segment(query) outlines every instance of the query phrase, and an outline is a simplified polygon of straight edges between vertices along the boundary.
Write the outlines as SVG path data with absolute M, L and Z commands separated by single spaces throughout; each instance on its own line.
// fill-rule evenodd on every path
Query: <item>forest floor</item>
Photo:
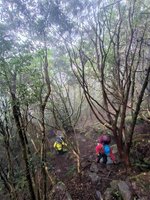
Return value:
M 73 200 L 96 200 L 96 191 L 100 191 L 102 195 L 110 185 L 111 181 L 116 180 L 120 180 L 129 181 L 132 186 L 132 191 L 136 199 L 148 200 L 150 196 L 150 174 L 149 172 L 150 168 L 146 166 L 141 164 L 138 159 L 140 157 L 149 159 L 150 157 L 150 124 L 145 123 L 141 123 L 136 126 L 135 133 L 135 139 L 136 143 L 134 143 L 135 147 L 132 151 L 134 162 L 130 171 L 127 171 L 123 164 L 119 163 L 105 166 L 102 164 L 96 163 L 95 148 L 97 141 L 96 141 L 99 135 L 95 131 L 91 129 L 87 131 L 81 133 L 77 133 L 76 138 L 79 144 L 80 153 L 81 157 L 81 176 L 77 175 L 77 168 L 76 159 L 72 152 L 70 151 L 62 155 L 58 155 L 53 149 L 52 145 L 54 141 L 54 137 L 50 139 L 51 143 L 50 152 L 50 161 L 52 169 L 56 176 L 58 181 L 62 181 L 66 186 L 67 190 L 70 194 Z M 93 162 L 98 168 L 97 174 L 100 178 L 100 182 L 92 182 L 89 175 Z M 144 174 L 144 178 L 143 176 L 140 177 L 141 183 L 136 177 L 141 176 L 139 175 Z M 147 190 L 145 188 L 144 183 L 149 185 Z M 111 199 L 120 199 L 119 197 L 115 196 Z M 63 200 L 58 197 L 52 200 L 59 199 Z M 71 135 L 72 139 L 74 139 L 74 135 Z

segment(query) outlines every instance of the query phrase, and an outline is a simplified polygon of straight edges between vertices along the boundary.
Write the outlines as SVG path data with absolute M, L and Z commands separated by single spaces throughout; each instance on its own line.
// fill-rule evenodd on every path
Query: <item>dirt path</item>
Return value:
M 81 166 L 82 174 L 84 174 L 80 177 L 76 175 L 76 162 L 75 158 L 72 154 L 71 151 L 63 155 L 58 155 L 53 149 L 53 155 L 50 161 L 52 165 L 56 175 L 58 179 L 62 181 L 66 184 L 67 188 L 71 195 L 74 200 L 81 199 L 87 199 L 91 200 L 96 198 L 94 197 L 96 189 L 98 189 L 102 191 L 109 185 L 110 180 L 113 180 L 116 175 L 116 171 L 118 170 L 118 166 L 117 165 L 114 173 L 114 166 L 108 169 L 100 164 L 97 164 L 99 170 L 98 174 L 101 178 L 102 182 L 101 183 L 101 189 L 97 186 L 92 183 L 88 176 L 91 164 L 94 163 L 96 164 L 96 157 L 95 153 L 96 139 L 91 137 L 90 138 L 86 136 L 83 134 L 78 134 L 76 137 L 77 141 L 79 142 L 79 146 L 81 155 Z
M 106 189 L 110 186 L 110 182 L 113 180 L 126 180 L 127 178 L 127 174 L 124 165 L 118 164 L 120 165 L 110 165 L 107 167 L 96 163 L 96 157 L 95 152 L 96 140 L 98 136 L 96 135 L 77 134 L 76 138 L 79 143 L 79 145 L 81 156 L 81 163 L 82 175 L 81 177 L 77 176 L 76 171 L 76 162 L 75 158 L 71 152 L 72 151 L 70 151 L 63 155 L 57 155 L 53 148 L 51 149 L 52 153 L 52 155 L 50 159 L 50 163 L 51 163 L 56 176 L 57 176 L 58 180 L 60 180 L 64 182 L 73 200 L 94 200 L 95 198 L 95 194 L 97 190 L 101 192 L 103 194 Z M 98 171 L 97 174 L 100 178 L 100 183 L 98 184 L 93 184 L 90 179 L 88 173 L 89 175 L 90 168 L 93 163 L 98 167 Z M 141 132 L 143 127 L 145 131 L 144 134 L 149 133 L 150 128 L 145 128 L 144 124 L 136 128 L 137 133 Z M 138 173 L 134 168 L 131 172 L 132 177 Z M 130 175 L 129 173 L 128 176 Z

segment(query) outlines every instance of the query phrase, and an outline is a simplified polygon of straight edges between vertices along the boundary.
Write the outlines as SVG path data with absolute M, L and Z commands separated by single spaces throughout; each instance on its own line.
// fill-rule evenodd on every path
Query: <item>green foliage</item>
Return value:
M 137 63 L 140 70 L 142 65 L 144 70 L 146 60 L 144 56 L 148 53 L 146 46 L 149 42 L 149 30 L 147 27 L 143 40 L 142 35 L 145 25 L 149 26 L 149 4 L 148 0 L 141 0 L 135 1 L 135 11 L 133 12 L 133 1 L 114 2 L 113 0 L 106 1 L 82 0 L 75 0 L 53 1 L 43 0 L 39 1 L 35 0 L 10 0 L 3 0 L 0 4 L 1 17 L 0 22 L 0 95 L 1 99 L 6 99 L 9 105 L 7 115 L 9 119 L 5 128 L 11 132 L 9 139 L 13 166 L 15 174 L 14 179 L 16 186 L 16 190 L 23 191 L 27 189 L 27 182 L 25 176 L 25 172 L 21 170 L 23 165 L 23 161 L 18 149 L 20 149 L 20 144 L 17 139 L 16 130 L 10 109 L 14 104 L 11 104 L 10 91 L 15 93 L 17 99 L 17 103 L 20 107 L 21 113 L 24 113 L 25 108 L 30 108 L 34 107 L 37 112 L 39 103 L 44 99 L 47 89 L 43 67 L 45 63 L 45 55 L 48 59 L 48 72 L 50 77 L 51 93 L 46 109 L 46 113 L 48 117 L 48 126 L 50 122 L 53 127 L 61 128 L 70 131 L 76 124 L 79 118 L 83 101 L 82 95 L 82 91 L 78 90 L 77 79 L 71 69 L 70 65 L 70 61 L 72 61 L 73 68 L 75 73 L 84 74 L 84 80 L 80 79 L 81 83 L 86 80 L 86 91 L 91 92 L 89 99 L 93 97 L 103 106 L 103 98 L 100 87 L 102 78 L 104 78 L 104 82 L 111 85 L 105 85 L 110 92 L 108 97 L 117 110 L 113 112 L 113 107 L 108 103 L 112 110 L 112 123 L 115 121 L 115 113 L 122 111 L 122 106 L 124 102 L 121 98 L 125 96 L 123 86 L 119 92 L 122 95 L 118 101 L 117 96 L 111 95 L 118 91 L 118 81 L 117 72 L 120 73 L 121 80 L 125 88 L 128 81 L 123 78 L 127 76 L 126 66 L 132 66 L 129 70 L 133 71 Z M 31 152 L 29 156 L 29 169 L 35 171 L 41 168 L 42 163 L 39 154 L 35 154 L 30 142 L 30 137 L 28 137 L 28 141 Z M 148 160 L 144 157 L 143 148 L 140 143 L 136 143 L 133 152 L 134 156 L 141 159 L 139 163 L 148 164 Z M 4 138 L 0 135 L 1 151 L 1 155 L 5 160 L 6 151 L 4 143 Z M 93 129 L 99 136 L 107 128 L 99 126 Z M 125 121 L 127 128 L 132 124 L 132 117 L 127 115 Z M 134 34 L 129 55 L 126 60 L 127 51 L 130 45 L 132 29 Z M 75 166 L 70 166 L 66 175 L 71 176 L 75 170 Z M 103 109 L 102 118 L 108 122 L 111 120 L 107 119 L 106 109 Z M 121 199 L 120 194 L 116 190 L 113 195 L 115 199 Z M 141 40 L 144 41 L 141 51 L 143 53 L 138 52 Z M 1 119 L 4 115 L 3 108 L 0 101 Z M 71 56 L 76 59 L 70 60 L 69 56 L 66 52 L 66 46 Z M 9 166 L 7 161 L 4 168 L 7 172 Z M 53 154 L 49 151 L 48 156 L 53 159 Z M 93 101 L 94 109 L 99 106 Z M 137 51 L 134 56 L 134 50 L 137 43 Z M 37 142 L 34 137 L 34 142 L 39 145 L 40 138 Z M 138 117 L 137 124 L 143 122 Z M 104 63 L 104 75 L 101 70 Z M 120 122 L 118 119 L 117 125 L 119 128 Z M 98 40 L 97 47 L 95 47 L 96 40 Z M 117 71 L 118 64 L 121 68 Z M 134 58 L 133 67 L 132 64 L 132 58 Z M 97 113 L 102 112 L 99 108 Z M 79 70 L 75 69 L 76 64 Z M 117 28 L 120 23 L 120 29 Z M 149 147 L 145 145 L 145 149 Z M 84 71 L 81 70 L 84 66 Z M 129 19 L 129 13 L 131 18 Z
M 40 167 L 42 164 L 42 162 L 39 155 L 37 154 L 32 154 L 31 156 L 30 154 L 29 161 L 29 167 L 32 171 L 36 171 L 40 169 Z
M 20 173 L 21 174 L 18 174 L 15 180 L 16 184 L 16 189 L 21 192 L 26 189 L 27 189 L 27 181 L 25 176 Z
M 47 154 L 48 157 L 52 159 L 53 158 L 57 156 L 52 152 L 49 151 Z
M 76 169 L 76 166 L 72 165 L 73 166 L 70 166 L 66 174 L 66 176 L 71 176 L 75 173 Z
M 139 196 L 143 196 L 145 197 L 149 194 L 150 186 L 150 173 L 148 172 L 144 172 L 142 173 L 141 173 L 137 175 L 130 177 L 130 181 L 135 185 L 138 196 L 141 195 Z
M 133 119 L 131 115 L 127 115 L 125 119 L 126 124 L 128 125 L 132 124 L 132 121 Z M 143 119 L 140 117 L 138 117 L 136 123 L 136 124 L 140 124 L 143 123 Z
M 25 173 L 25 171 L 24 170 L 17 168 L 19 169 L 16 169 L 14 173 L 13 182 L 14 182 L 16 191 L 24 193 L 26 190 L 27 192 L 27 187 L 28 187 L 26 178 Z
M 112 193 L 112 199 L 115 200 L 123 200 L 123 198 L 121 196 L 119 191 L 118 190 L 114 190 Z

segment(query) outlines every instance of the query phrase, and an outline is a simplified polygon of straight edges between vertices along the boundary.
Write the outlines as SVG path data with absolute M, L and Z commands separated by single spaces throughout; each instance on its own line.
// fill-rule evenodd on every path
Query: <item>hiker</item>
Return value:
M 66 149 L 67 145 L 64 140 L 64 137 L 62 136 L 58 136 L 57 135 L 56 140 L 53 146 L 54 146 L 55 150 L 59 153 L 58 154 L 62 155 L 63 154 L 67 151 Z
M 101 135 L 98 141 L 98 143 L 96 147 L 97 163 L 99 163 L 102 158 L 102 161 L 105 165 L 106 163 L 107 165 L 108 157 L 113 161 L 111 162 L 115 163 L 115 157 L 113 153 L 111 148 L 110 147 L 111 137 L 108 135 Z

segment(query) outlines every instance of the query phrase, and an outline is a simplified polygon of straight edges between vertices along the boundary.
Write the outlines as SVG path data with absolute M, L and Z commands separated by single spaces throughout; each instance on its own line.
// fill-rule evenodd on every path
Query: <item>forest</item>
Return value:
M 150 0 L 0 0 L 0 153 L 0 200 L 150 200 L 150 195 L 150 4 Z M 102 142 L 102 152 L 94 151 L 101 143 L 100 136 L 104 141 L 105 136 L 111 140 Z M 54 148 L 57 142 L 64 147 L 65 151 Z M 107 145 L 109 153 L 105 151 Z M 100 164 L 96 159 L 100 157 Z M 112 158 L 112 163 L 107 161 Z M 106 163 L 103 162 L 106 157 Z

